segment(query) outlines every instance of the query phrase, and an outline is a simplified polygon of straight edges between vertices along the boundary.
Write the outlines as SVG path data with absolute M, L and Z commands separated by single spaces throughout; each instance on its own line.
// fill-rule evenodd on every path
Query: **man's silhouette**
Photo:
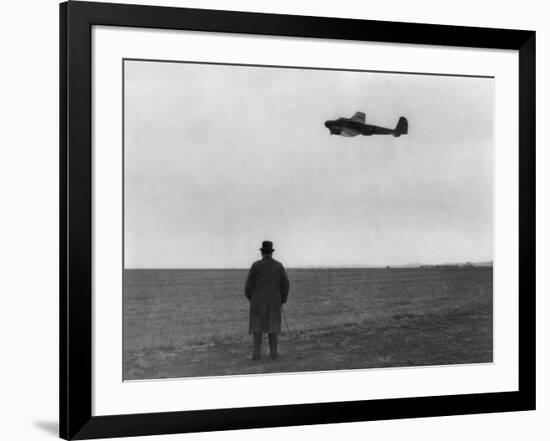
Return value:
M 262 254 L 262 259 L 253 263 L 248 275 L 245 288 L 245 294 L 250 302 L 250 311 L 249 332 L 253 334 L 254 349 L 252 358 L 258 361 L 261 357 L 262 334 L 267 333 L 269 337 L 270 354 L 272 359 L 278 358 L 277 337 L 281 330 L 281 314 L 282 306 L 287 300 L 289 289 L 289 282 L 283 265 L 271 257 L 274 251 L 272 242 L 264 241 L 260 250 Z

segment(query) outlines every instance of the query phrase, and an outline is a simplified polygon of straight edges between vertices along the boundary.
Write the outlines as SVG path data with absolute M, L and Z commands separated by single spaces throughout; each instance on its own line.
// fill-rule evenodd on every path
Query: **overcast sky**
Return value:
M 135 61 L 125 61 L 125 268 L 225 268 L 247 267 L 258 257 L 261 240 L 272 240 L 276 249 L 275 257 L 288 266 L 336 266 L 483 261 L 492 260 L 493 240 L 493 79 L 437 76 Z M 409 134 L 401 137 L 379 136 L 348 138 L 330 135 L 323 121 L 353 114 L 357 111 L 365 111 L 368 123 L 394 128 L 401 114 L 409 120 Z

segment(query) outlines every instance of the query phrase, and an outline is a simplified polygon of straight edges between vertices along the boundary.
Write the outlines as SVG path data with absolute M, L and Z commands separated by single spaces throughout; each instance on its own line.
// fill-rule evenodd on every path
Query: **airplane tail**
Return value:
M 398 121 L 396 128 L 394 130 L 393 135 L 394 137 L 398 137 L 402 135 L 406 135 L 408 132 L 408 122 L 406 118 L 402 116 L 401 116 Z

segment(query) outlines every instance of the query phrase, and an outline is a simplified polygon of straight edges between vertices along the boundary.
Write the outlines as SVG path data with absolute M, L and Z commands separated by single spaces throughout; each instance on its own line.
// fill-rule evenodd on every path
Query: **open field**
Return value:
M 281 359 L 273 362 L 267 357 L 257 363 L 250 360 L 252 342 L 248 330 L 248 302 L 243 293 L 247 270 L 124 270 L 124 380 L 194 376 L 231 375 L 256 373 L 347 369 L 398 366 L 416 366 L 492 362 L 492 267 L 425 267 L 427 268 L 349 269 L 288 269 L 291 286 L 289 300 L 285 307 L 289 330 L 280 337 Z

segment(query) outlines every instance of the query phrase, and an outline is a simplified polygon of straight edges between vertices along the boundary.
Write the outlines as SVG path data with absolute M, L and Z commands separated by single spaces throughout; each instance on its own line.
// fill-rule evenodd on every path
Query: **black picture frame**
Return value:
M 528 31 L 301 16 L 84 2 L 79 1 L 60 4 L 60 342 L 60 436 L 65 439 L 83 439 L 298 425 L 528 410 L 535 408 L 535 31 Z M 503 49 L 515 50 L 519 55 L 519 376 L 519 391 L 390 399 L 156 413 L 92 416 L 92 203 L 92 78 L 91 33 L 93 25 L 169 29 L 331 39 Z

